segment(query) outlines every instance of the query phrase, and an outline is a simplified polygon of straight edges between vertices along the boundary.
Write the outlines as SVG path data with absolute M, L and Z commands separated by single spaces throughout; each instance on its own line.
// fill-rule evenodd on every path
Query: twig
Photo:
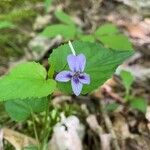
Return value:
M 112 137 L 112 143 L 114 147 L 115 150 L 120 150 L 119 144 L 117 140 L 117 137 L 113 129 L 111 120 L 110 119 L 108 115 L 106 110 L 105 110 L 103 101 L 101 100 L 100 99 L 101 112 L 104 119 L 107 130 L 109 131 Z
M 101 150 L 110 150 L 110 146 L 111 136 L 110 134 L 104 133 L 103 128 L 99 125 L 95 115 L 89 115 L 86 120 L 91 129 L 97 134 L 98 134 L 99 138 L 100 138 L 101 146 Z
M 109 96 L 118 103 L 123 105 L 125 102 L 125 100 L 117 94 L 112 92 L 111 87 L 107 85 L 105 85 L 101 88 L 101 92 L 105 95 L 108 95 Z
M 7 128 L 3 128 L 1 129 L 3 132 L 3 139 L 7 141 L 13 146 L 15 150 L 22 150 L 24 146 L 25 147 L 29 145 L 37 145 L 37 141 L 34 139 L 18 132 Z
M 103 129 L 102 128 L 98 123 L 95 115 L 89 115 L 86 120 L 91 129 L 95 132 L 99 134 L 97 135 L 103 134 Z

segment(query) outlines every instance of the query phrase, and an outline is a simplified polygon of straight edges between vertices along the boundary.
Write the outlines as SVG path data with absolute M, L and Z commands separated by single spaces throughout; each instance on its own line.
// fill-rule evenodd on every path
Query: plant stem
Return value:
M 126 88 L 125 97 L 126 102 L 128 102 L 129 98 L 129 90 L 127 89 Z
M 47 128 L 49 121 L 48 122 L 49 108 L 49 104 L 48 102 L 45 112 L 44 126 L 43 139 L 44 139 L 42 143 L 42 150 L 44 150 L 45 144 L 47 142 L 48 134 L 49 133 Z M 49 96 L 48 99 L 49 101 L 51 98 L 51 96 Z
M 40 145 L 38 136 L 37 132 L 36 123 L 35 125 L 35 120 L 33 112 L 31 112 L 32 120 L 33 124 L 33 128 L 36 141 L 37 141 L 38 149 L 39 150 L 40 150 Z

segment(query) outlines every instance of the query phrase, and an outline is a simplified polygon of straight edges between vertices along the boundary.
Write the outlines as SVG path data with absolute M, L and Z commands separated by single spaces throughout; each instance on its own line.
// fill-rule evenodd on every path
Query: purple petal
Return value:
M 81 54 L 77 56 L 78 58 L 78 64 L 79 70 L 83 72 L 85 67 L 86 62 L 86 58 L 85 55 Z
M 80 73 L 79 80 L 80 82 L 84 84 L 90 84 L 90 75 L 85 73 L 81 74 Z
M 81 82 L 80 83 L 78 78 L 73 78 L 71 81 L 72 89 L 75 95 L 77 96 L 81 93 L 83 85 Z
M 72 77 L 73 73 L 70 71 L 63 71 L 59 73 L 58 73 L 55 78 L 55 80 L 62 82 L 66 82 L 70 80 Z
M 71 54 L 72 55 L 68 55 L 67 59 L 70 70 L 74 71 L 75 72 L 79 71 L 83 72 L 85 67 L 86 61 L 86 57 L 82 54 L 80 54 L 76 56 Z
M 70 70 L 75 71 L 76 70 L 75 66 L 76 68 L 76 63 L 77 59 L 75 55 L 71 54 L 72 55 L 68 55 L 67 59 Z

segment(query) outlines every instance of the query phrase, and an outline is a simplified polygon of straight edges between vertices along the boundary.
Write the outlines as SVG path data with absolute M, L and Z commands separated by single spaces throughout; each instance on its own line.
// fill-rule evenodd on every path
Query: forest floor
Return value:
M 113 149 L 118 150 L 150 150 L 150 74 L 150 22 L 149 16 L 145 15 L 135 9 L 120 2 L 112 0 L 98 0 L 97 2 L 90 0 L 85 3 L 85 0 L 75 1 L 70 1 L 66 0 L 62 1 L 56 1 L 48 13 L 43 12 L 43 6 L 39 0 L 36 5 L 32 4 L 29 7 L 29 16 L 22 15 L 20 20 L 15 21 L 18 25 L 18 29 L 12 30 L 10 34 L 5 36 L 5 38 L 11 40 L 8 42 L 3 39 L 0 43 L 0 75 L 7 73 L 13 66 L 19 63 L 30 60 L 39 60 L 44 66 L 48 67 L 47 59 L 53 48 L 57 47 L 60 43 L 64 43 L 65 41 L 55 38 L 50 41 L 50 47 L 46 50 L 37 54 L 30 49 L 30 44 L 29 44 L 48 23 L 53 23 L 57 22 L 53 17 L 54 9 L 62 9 L 73 17 L 78 26 L 81 26 L 85 33 L 92 33 L 100 25 L 104 23 L 111 22 L 119 28 L 121 32 L 128 36 L 134 47 L 136 53 L 132 57 L 121 65 L 122 68 L 129 71 L 134 75 L 135 79 L 130 92 L 136 97 L 141 97 L 147 101 L 147 110 L 145 114 L 129 107 L 124 98 L 125 92 L 121 79 L 116 75 L 109 79 L 105 84 L 90 95 L 76 97 L 72 96 L 67 96 L 60 92 L 56 92 L 53 97 L 54 99 L 54 105 L 59 105 L 60 111 L 64 111 L 66 116 L 69 115 L 76 115 L 85 127 L 83 142 L 83 149 L 88 150 L 109 150 Z M 16 123 L 9 118 L 7 114 L 6 114 L 2 105 L 0 105 L 0 124 L 8 129 L 22 133 L 32 137 L 34 136 L 32 131 L 30 118 L 27 123 Z M 108 112 L 104 109 L 107 105 L 114 102 L 120 105 L 115 109 L 111 108 Z M 10 137 L 9 142 L 18 135 L 15 135 L 9 131 L 7 131 Z M 6 149 L 11 150 L 11 146 L 6 142 Z M 30 9 L 33 8 L 39 14 L 34 14 Z M 8 29 L 1 34 L 8 34 Z M 37 118 L 37 123 L 40 129 L 40 123 Z M 41 16 L 46 19 L 44 21 L 39 17 Z M 0 34 L 0 39 L 4 38 Z M 39 19 L 41 24 L 40 25 L 38 19 Z M 2 15 L 0 15 L 1 20 Z M 15 35 L 13 40 L 14 33 Z

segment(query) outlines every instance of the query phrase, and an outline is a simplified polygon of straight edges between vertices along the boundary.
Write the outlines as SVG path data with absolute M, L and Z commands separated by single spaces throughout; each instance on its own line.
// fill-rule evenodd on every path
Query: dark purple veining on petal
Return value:
M 70 73 L 65 76 L 71 79 L 72 77 L 72 75 Z
M 74 82 L 77 84 L 79 83 L 79 81 L 78 77 L 73 77 Z
M 85 76 L 83 75 L 79 75 L 79 79 L 85 79 Z

